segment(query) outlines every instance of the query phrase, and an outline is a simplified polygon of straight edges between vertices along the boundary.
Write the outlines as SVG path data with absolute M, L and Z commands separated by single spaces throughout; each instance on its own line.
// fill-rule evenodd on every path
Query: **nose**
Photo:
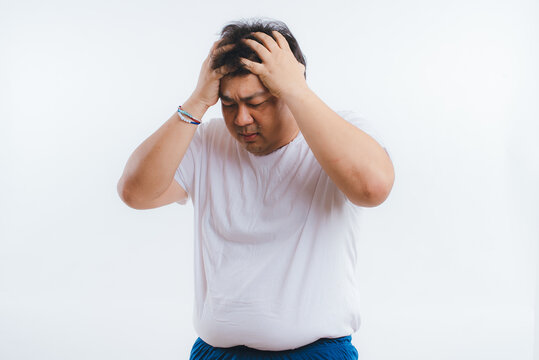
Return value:
M 239 104 L 238 106 L 238 110 L 234 121 L 236 125 L 242 127 L 250 124 L 253 123 L 253 119 L 250 114 L 248 107 L 243 104 Z

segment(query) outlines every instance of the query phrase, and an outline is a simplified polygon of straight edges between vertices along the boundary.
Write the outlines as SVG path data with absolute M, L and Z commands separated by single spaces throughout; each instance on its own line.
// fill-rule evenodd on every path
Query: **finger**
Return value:
M 219 78 L 223 77 L 230 73 L 235 72 L 233 71 L 237 70 L 237 67 L 233 67 L 235 66 L 225 64 L 218 68 L 214 70 L 217 74 L 218 74 Z
M 260 75 L 263 73 L 264 69 L 264 65 L 257 62 L 252 61 L 245 58 L 240 58 L 240 60 L 247 70 L 256 75 Z
M 209 52 L 210 56 L 213 52 L 217 47 L 220 41 L 221 40 L 218 40 L 214 42 Z
M 214 56 L 216 56 L 231 50 L 231 49 L 235 47 L 235 44 L 233 43 L 232 44 L 222 45 L 213 50 Z
M 209 55 L 207 60 L 211 62 L 212 69 L 214 67 L 213 62 L 214 64 L 215 59 L 219 57 L 221 55 L 229 51 L 233 48 L 234 48 L 235 44 L 228 44 L 226 45 L 222 45 L 218 47 L 212 47 L 212 51 Z
M 210 56 L 217 50 L 229 45 L 233 45 L 231 44 L 225 45 L 221 45 L 222 39 L 215 41 L 212 45 L 211 50 L 210 48 L 209 54 Z
M 269 56 L 271 55 L 269 50 L 263 45 L 256 41 L 251 39 L 242 39 L 243 42 L 256 52 L 259 57 L 263 62 L 268 60 Z
M 285 37 L 279 31 L 273 30 L 272 32 L 277 42 L 277 43 L 281 49 L 290 49 L 289 44 Z
M 263 32 L 253 32 L 252 35 L 261 41 L 267 49 L 271 52 L 277 50 L 279 50 L 279 46 L 275 40 L 274 38 L 273 38 L 269 35 Z

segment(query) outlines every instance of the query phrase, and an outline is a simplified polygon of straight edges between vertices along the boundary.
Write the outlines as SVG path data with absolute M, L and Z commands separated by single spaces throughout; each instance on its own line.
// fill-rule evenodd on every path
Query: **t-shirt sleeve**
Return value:
M 390 155 L 389 151 L 387 147 L 386 141 L 376 125 L 369 121 L 364 117 L 359 115 L 352 111 L 337 111 L 338 114 L 343 118 L 366 133 L 379 143 L 386 151 Z
M 197 167 L 201 164 L 196 160 L 200 159 L 203 152 L 203 148 L 205 143 L 204 139 L 209 121 L 208 122 L 204 122 L 199 125 L 191 141 L 183 158 L 175 172 L 174 179 L 188 194 L 188 198 L 181 201 L 177 201 L 178 204 L 186 204 L 188 199 L 193 197 L 193 186 L 195 179 L 195 175 L 197 171 Z
M 386 142 L 377 127 L 372 122 L 361 116 L 352 111 L 337 111 L 338 114 L 343 118 L 373 138 L 378 144 L 384 148 L 390 158 L 392 158 L 387 148 Z M 358 207 L 354 204 L 342 193 L 347 203 L 351 205 L 355 208 Z

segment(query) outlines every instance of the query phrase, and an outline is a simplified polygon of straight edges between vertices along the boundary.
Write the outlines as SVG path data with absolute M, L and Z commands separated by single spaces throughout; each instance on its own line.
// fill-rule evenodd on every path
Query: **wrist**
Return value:
M 296 99 L 300 99 L 311 93 L 311 91 L 307 84 L 306 83 L 283 90 L 282 95 L 283 99 L 286 101 L 293 101 Z
M 192 95 L 190 98 L 181 105 L 183 109 L 198 119 L 202 119 L 203 116 L 206 112 L 208 110 L 209 106 L 204 103 L 194 96 Z

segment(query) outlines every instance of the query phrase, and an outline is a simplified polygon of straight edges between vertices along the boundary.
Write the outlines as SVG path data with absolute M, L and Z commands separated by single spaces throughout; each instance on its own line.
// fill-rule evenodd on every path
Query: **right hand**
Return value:
M 217 103 L 219 96 L 220 79 L 229 73 L 235 70 L 224 65 L 216 69 L 212 69 L 212 61 L 215 56 L 230 50 L 235 46 L 235 44 L 231 44 L 220 46 L 219 44 L 221 40 L 217 40 L 213 45 L 207 57 L 204 61 L 200 72 L 196 88 L 192 96 L 209 108 Z

